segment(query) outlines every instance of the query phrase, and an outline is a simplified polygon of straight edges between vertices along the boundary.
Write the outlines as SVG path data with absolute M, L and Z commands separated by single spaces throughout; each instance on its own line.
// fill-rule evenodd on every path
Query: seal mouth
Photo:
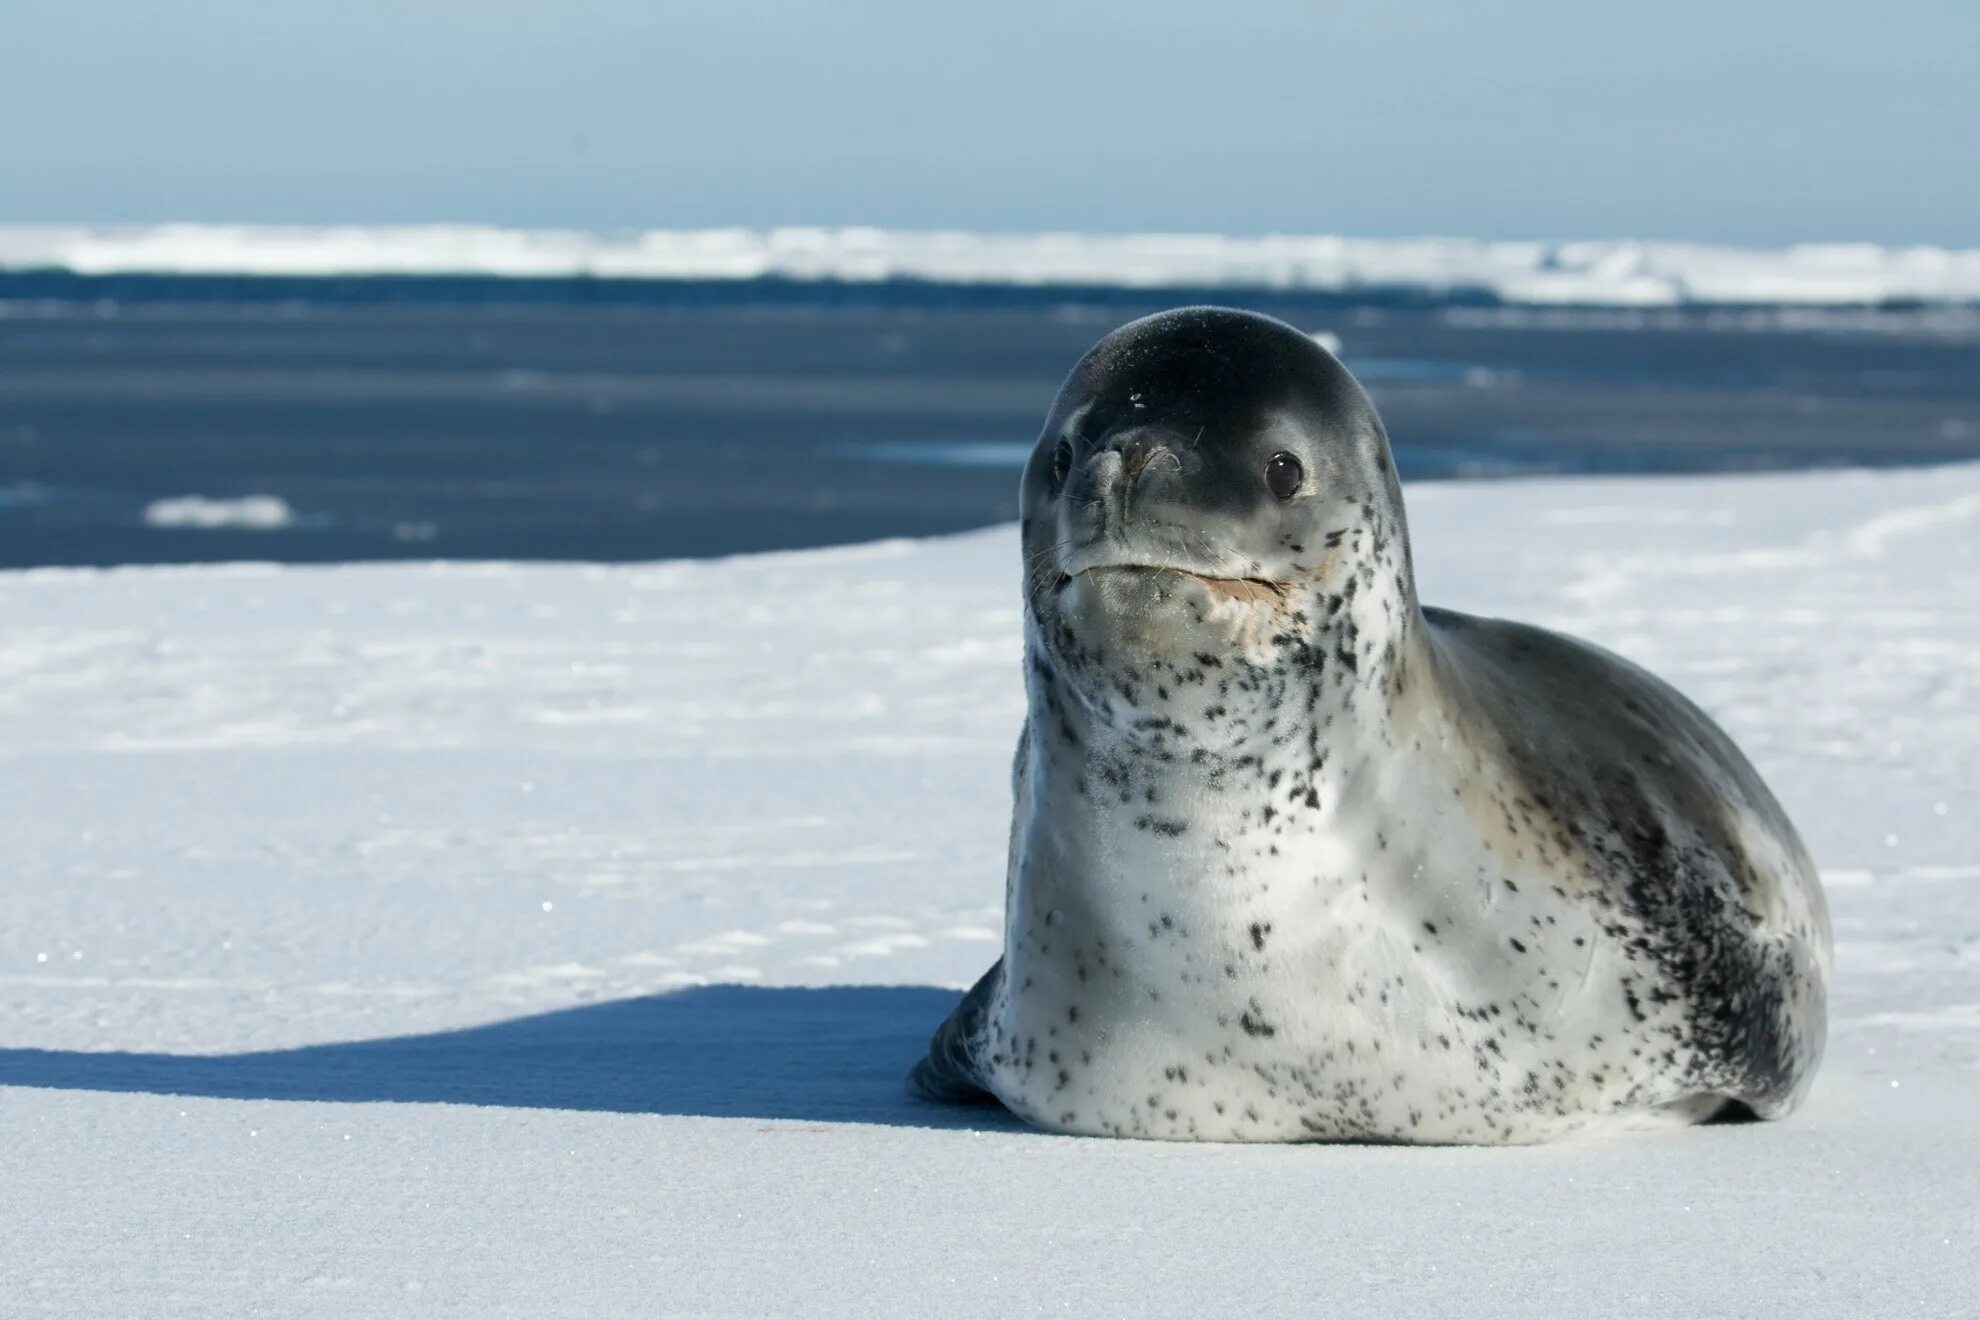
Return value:
M 1168 564 L 1110 563 L 1089 566 L 1062 576 L 1060 588 L 1069 585 L 1073 577 L 1114 573 L 1178 577 L 1195 581 L 1217 595 L 1234 600 L 1255 603 L 1282 603 L 1290 588 L 1288 584 L 1262 577 L 1227 577 L 1208 574 Z

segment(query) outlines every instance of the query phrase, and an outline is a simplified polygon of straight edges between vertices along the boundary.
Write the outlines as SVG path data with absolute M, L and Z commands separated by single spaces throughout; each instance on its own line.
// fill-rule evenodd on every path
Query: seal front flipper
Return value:
M 984 1034 L 987 1015 L 1003 980 L 1003 964 L 1001 958 L 974 986 L 933 1036 L 928 1055 L 909 1073 L 910 1088 L 927 1099 L 947 1103 L 998 1103 L 978 1078 L 975 1052 Z

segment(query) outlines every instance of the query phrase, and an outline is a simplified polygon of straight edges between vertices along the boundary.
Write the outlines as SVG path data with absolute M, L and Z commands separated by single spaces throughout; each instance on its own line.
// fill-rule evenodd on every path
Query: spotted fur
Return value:
M 1188 1140 L 1528 1143 L 1614 1122 L 1697 1121 L 1730 1108 L 1776 1118 L 1801 1099 L 1822 1053 L 1830 933 L 1816 873 L 1792 826 L 1743 756 L 1705 715 L 1657 678 L 1598 648 L 1535 628 L 1419 607 L 1388 442 L 1364 394 L 1330 356 L 1288 326 L 1240 313 L 1194 309 L 1137 322 L 1103 341 L 1066 382 L 1023 485 L 1028 718 L 1016 755 L 1004 955 L 942 1028 L 914 1080 L 923 1093 L 949 1100 L 992 1097 L 1051 1131 Z M 1291 500 L 1275 499 L 1255 475 L 1269 457 L 1290 452 L 1308 476 Z

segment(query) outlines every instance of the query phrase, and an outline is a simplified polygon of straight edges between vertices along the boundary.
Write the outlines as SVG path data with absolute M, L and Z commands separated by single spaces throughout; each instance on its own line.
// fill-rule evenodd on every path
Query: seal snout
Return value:
M 1163 489 L 1186 476 L 1187 470 L 1176 439 L 1155 428 L 1139 427 L 1113 432 L 1100 442 L 1088 463 L 1088 477 L 1110 520 L 1124 524 L 1133 520 L 1135 499 L 1159 496 Z
M 1131 434 L 1113 449 L 1119 454 L 1123 476 L 1130 482 L 1134 482 L 1146 470 L 1163 461 L 1180 473 L 1181 461 L 1172 449 L 1160 439 L 1144 431 Z

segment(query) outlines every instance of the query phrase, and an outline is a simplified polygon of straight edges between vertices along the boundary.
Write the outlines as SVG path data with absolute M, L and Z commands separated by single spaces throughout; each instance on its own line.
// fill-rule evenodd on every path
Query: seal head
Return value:
M 1077 365 L 1062 389 L 1025 471 L 1020 500 L 1028 596 L 1048 646 L 1080 673 L 1080 648 L 1118 640 L 1152 658 L 1184 655 L 1200 645 L 1253 647 L 1265 640 L 1257 627 L 1295 594 L 1338 567 L 1345 538 L 1362 532 L 1364 552 L 1393 551 L 1386 566 L 1407 596 L 1409 568 L 1400 496 L 1383 427 L 1366 394 L 1336 359 L 1310 338 L 1270 318 L 1212 309 L 1187 309 L 1138 321 L 1107 337 Z

